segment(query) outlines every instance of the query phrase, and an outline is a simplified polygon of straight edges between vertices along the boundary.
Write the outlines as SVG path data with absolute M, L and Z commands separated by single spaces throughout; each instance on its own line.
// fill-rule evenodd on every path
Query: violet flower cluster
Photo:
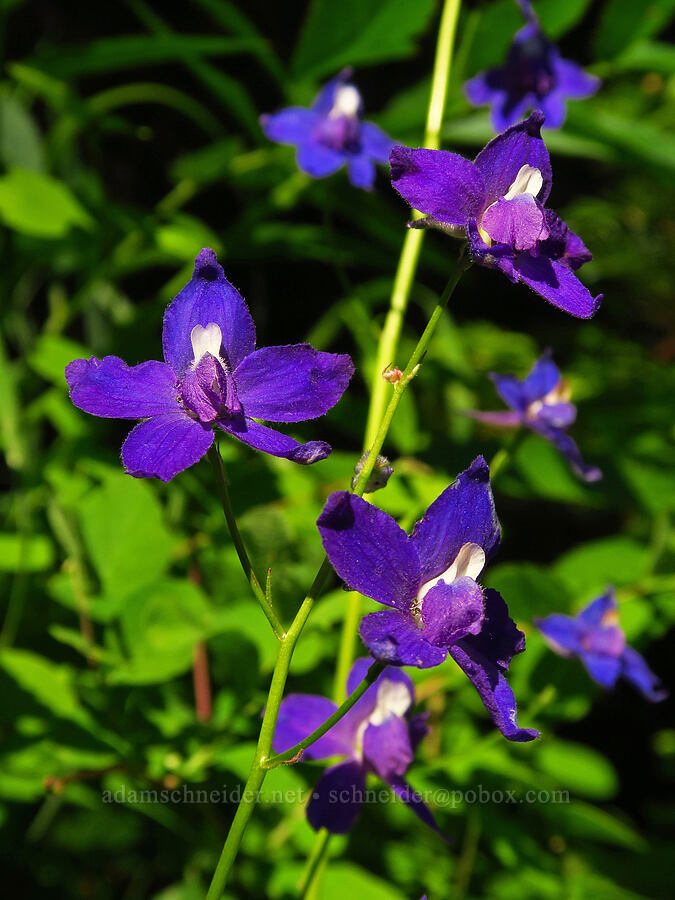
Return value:
M 302 444 L 256 421 L 295 422 L 321 417 L 338 402 L 354 371 L 348 355 L 320 352 L 305 344 L 255 349 L 255 326 L 243 298 L 227 279 L 212 250 L 206 248 L 199 253 L 192 278 L 165 311 L 162 342 L 165 362 L 151 360 L 132 367 L 116 356 L 75 360 L 65 368 L 72 402 L 86 412 L 100 417 L 145 420 L 133 428 L 122 447 L 122 458 L 127 473 L 137 477 L 156 477 L 166 482 L 201 459 L 214 441 L 214 426 L 255 449 L 302 464 L 311 464 L 326 458 L 332 450 L 325 441 L 312 441 Z
M 613 688 L 619 678 L 626 678 L 648 701 L 657 702 L 666 698 L 668 693 L 641 655 L 626 643 L 625 635 L 619 624 L 618 606 L 613 588 L 608 588 L 606 593 L 595 599 L 574 617 L 562 614 L 553 614 L 545 618 L 535 618 L 535 623 L 551 647 L 562 656 L 576 656 L 581 660 L 592 679 L 605 688 Z
M 547 39 L 528 0 L 518 0 L 528 23 L 515 34 L 504 65 L 481 72 L 465 84 L 466 97 L 476 106 L 489 105 L 495 130 L 501 131 L 519 121 L 529 110 L 540 109 L 546 118 L 546 127 L 554 129 L 560 128 L 565 120 L 567 99 L 585 99 L 596 93 L 600 86 L 600 79 L 587 73 L 575 62 L 562 58 L 557 47 Z
M 474 263 L 499 270 L 514 283 L 521 282 L 555 306 L 578 318 L 589 318 L 598 310 L 602 296 L 593 297 L 575 275 L 577 269 L 592 258 L 582 242 L 552 210 L 544 208 L 553 183 L 548 151 L 539 132 L 545 117 L 537 110 L 526 120 L 508 129 L 488 143 L 473 162 L 448 151 L 394 147 L 390 157 L 393 186 L 412 207 L 427 215 L 411 224 L 415 227 L 438 227 L 456 236 L 467 237 Z
M 570 395 L 569 386 L 552 360 L 551 351 L 547 350 L 535 364 L 529 374 L 522 381 L 513 375 L 490 373 L 498 393 L 511 411 L 480 412 L 476 411 L 467 412 L 471 417 L 485 423 L 501 427 L 525 426 L 550 441 L 566 458 L 575 474 L 587 482 L 595 482 L 603 476 L 597 467 L 584 463 L 577 445 L 565 430 L 576 420 L 576 407 L 569 401 Z
M 326 554 L 339 575 L 349 587 L 391 608 L 365 616 L 359 632 L 372 657 L 392 665 L 427 668 L 439 665 L 450 655 L 472 681 L 493 721 L 506 738 L 513 741 L 531 741 L 539 732 L 518 726 L 515 698 L 505 678 L 511 658 L 525 649 L 525 638 L 508 615 L 507 605 L 496 590 L 482 588 L 477 581 L 486 563 L 499 549 L 500 531 L 490 486 L 488 465 L 480 456 L 432 503 L 409 537 L 390 516 L 353 494 L 338 491 L 330 496 L 317 522 Z
M 333 833 L 341 834 L 349 831 L 357 819 L 366 789 L 366 775 L 371 772 L 390 785 L 396 794 L 424 822 L 438 832 L 432 815 L 421 798 L 410 786 L 403 777 L 413 760 L 416 748 L 427 732 L 426 715 L 412 715 L 415 698 L 414 687 L 409 677 L 399 669 L 386 667 L 377 679 L 349 711 L 331 729 L 304 752 L 303 759 L 318 760 L 341 756 L 342 761 L 326 769 L 315 786 L 306 811 L 309 823 L 315 829 L 325 828 Z M 333 714 L 338 707 L 335 703 L 320 695 L 292 694 L 282 700 L 272 747 L 276 753 L 281 753 L 299 743 Z M 372 660 L 362 657 L 354 663 L 347 680 L 347 694 L 351 693 L 365 677 Z
M 375 163 L 386 164 L 393 142 L 377 125 L 363 120 L 363 103 L 359 91 L 351 82 L 351 69 L 345 69 L 321 89 L 311 108 L 291 107 L 261 118 L 261 125 L 266 136 L 272 141 L 297 146 L 297 164 L 301 170 L 316 178 L 326 177 L 346 165 L 351 182 L 355 187 L 372 190 L 376 173 Z

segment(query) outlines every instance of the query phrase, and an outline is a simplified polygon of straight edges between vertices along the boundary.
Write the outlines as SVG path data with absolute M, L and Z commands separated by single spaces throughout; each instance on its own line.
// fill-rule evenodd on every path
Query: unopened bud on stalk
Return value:
M 394 470 L 386 457 L 382 455 L 378 455 L 375 465 L 364 490 L 364 493 L 370 493 L 385 487 Z M 352 490 L 355 489 L 364 466 L 369 455 L 369 451 L 366 451 L 358 462 L 355 467 L 355 474 L 351 482 Z

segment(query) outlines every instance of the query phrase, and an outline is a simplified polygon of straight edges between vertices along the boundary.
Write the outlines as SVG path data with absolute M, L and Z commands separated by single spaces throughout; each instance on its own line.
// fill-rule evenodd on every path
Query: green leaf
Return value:
M 602 842 L 637 850 L 644 849 L 644 841 L 636 831 L 622 820 L 598 807 L 576 800 L 569 803 L 541 804 L 539 808 L 540 812 L 552 821 L 557 829 L 561 829 L 573 836 L 575 840 L 590 840 Z
M 595 41 L 595 52 L 598 58 L 611 58 L 635 42 L 653 36 L 666 27 L 675 8 L 675 0 L 651 0 L 647 3 L 637 3 L 632 0 L 607 0 L 602 11 Z
M 649 554 L 647 548 L 630 538 L 623 536 L 617 536 L 588 543 L 570 551 L 559 558 L 553 568 L 555 573 L 568 587 L 573 596 L 589 597 L 595 592 L 602 593 L 607 585 L 621 586 L 637 583 L 647 572 L 649 564 Z
M 102 72 L 107 73 L 122 69 L 161 64 L 182 59 L 186 54 L 197 57 L 220 56 L 249 52 L 258 41 L 251 38 L 230 38 L 214 35 L 159 34 L 155 35 L 136 35 L 106 38 L 95 40 L 81 46 L 61 47 L 45 52 L 31 60 L 25 61 L 27 65 L 45 70 L 52 76 L 65 79 Z
M 404 900 L 405 896 L 391 884 L 371 874 L 367 871 L 353 864 L 347 863 L 337 863 L 330 866 L 324 876 L 319 900 L 341 900 L 345 897 L 353 897 L 359 900 Z
M 554 778 L 558 784 L 576 794 L 602 800 L 609 799 L 615 795 L 618 787 L 618 780 L 615 770 L 606 758 L 592 748 L 556 739 L 538 746 L 537 762 L 541 770 Z
M 0 652 L 0 666 L 26 691 L 39 703 L 47 708 L 58 717 L 77 720 L 81 718 L 82 711 L 73 684 L 73 672 L 68 668 L 54 663 L 30 651 L 12 648 L 3 648 Z
M 534 616 L 569 610 L 570 599 L 565 584 L 546 569 L 531 563 L 504 563 L 489 568 L 485 577 L 485 585 L 499 590 L 507 603 L 511 616 L 518 622 L 531 621 Z
M 550 443 L 538 435 L 528 435 L 519 446 L 515 454 L 515 463 L 520 473 L 530 489 L 539 496 L 565 502 L 587 502 L 592 499 L 591 491 L 579 481 L 570 470 L 568 463 Z
M 162 509 L 149 483 L 121 474 L 106 475 L 103 485 L 91 491 L 82 501 L 79 508 L 81 527 L 84 540 L 105 592 L 112 595 L 127 596 L 136 592 L 139 588 L 154 582 L 164 573 L 169 561 L 173 541 L 163 522 Z
M 27 535 L 4 533 L 0 533 L 0 571 L 23 572 L 38 572 L 51 568 L 54 561 L 54 547 L 50 540 L 44 535 Z
M 85 228 L 90 228 L 92 224 L 91 218 L 65 184 L 46 174 L 22 168 L 14 168 L 0 178 L 0 217 L 6 225 L 22 233 L 37 237 L 53 239 L 63 237 L 76 225 Z
M 23 105 L 11 94 L 4 91 L 0 93 L 0 160 L 7 167 L 20 166 L 25 169 L 40 171 L 44 170 L 44 155 L 42 145 L 42 138 L 33 118 Z
M 29 365 L 45 379 L 61 386 L 65 389 L 65 381 L 64 370 L 67 364 L 78 358 L 88 358 L 91 354 L 84 346 L 68 338 L 59 335 L 43 334 L 38 337 L 28 358 Z
M 424 30 L 434 7 L 432 0 L 418 0 L 412 3 L 407 0 L 345 0 L 341 4 L 329 0 L 313 0 L 293 56 L 292 69 L 296 77 L 310 80 L 335 73 L 345 66 L 356 66 L 403 58 L 413 54 L 415 47 L 415 39 Z

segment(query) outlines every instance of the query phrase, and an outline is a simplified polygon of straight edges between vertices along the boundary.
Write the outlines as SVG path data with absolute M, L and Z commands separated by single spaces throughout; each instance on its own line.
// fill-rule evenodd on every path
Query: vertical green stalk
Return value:
M 230 500 L 227 478 L 221 456 L 215 440 L 208 452 L 208 456 L 214 471 L 218 493 L 226 520 L 240 563 L 253 592 L 278 639 L 282 639 L 285 634 L 285 630 L 274 609 L 268 593 L 262 588 L 254 571 L 240 534 Z
M 416 271 L 420 252 L 425 233 L 424 229 L 407 229 L 394 281 L 389 309 L 380 338 L 372 380 L 371 399 L 366 428 L 364 445 L 366 449 L 372 445 L 387 402 L 388 384 L 381 377 L 382 371 L 395 360 L 404 317 Z M 460 6 L 460 0 L 445 0 L 439 28 L 424 140 L 424 147 L 439 150 L 441 129 L 454 47 L 454 39 Z M 413 211 L 413 218 L 420 218 L 419 213 Z

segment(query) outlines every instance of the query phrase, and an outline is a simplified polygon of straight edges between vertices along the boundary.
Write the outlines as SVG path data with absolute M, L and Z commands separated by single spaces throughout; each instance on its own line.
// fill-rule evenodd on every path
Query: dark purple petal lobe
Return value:
M 323 828 L 334 834 L 347 834 L 358 818 L 366 786 L 365 775 L 362 765 L 353 759 L 327 769 L 316 784 L 306 811 L 309 824 L 317 831 Z
M 574 99 L 583 99 L 597 93 L 601 83 L 599 78 L 586 72 L 578 65 L 572 61 L 558 57 L 554 64 L 557 81 L 557 89 L 567 96 Z
M 336 492 L 329 497 L 317 523 L 325 551 L 337 573 L 351 588 L 387 606 L 408 609 L 415 597 L 420 583 L 420 567 L 416 554 L 405 533 L 392 518 L 361 498 L 346 492 Z
M 486 188 L 485 208 L 508 192 L 522 166 L 527 165 L 540 170 L 543 178 L 543 186 L 537 198 L 543 205 L 550 192 L 552 177 L 549 154 L 539 132 L 544 119 L 540 112 L 535 111 L 525 120 L 509 128 L 489 142 L 477 156 L 474 164 L 483 177 Z
M 493 382 L 498 393 L 501 398 L 506 404 L 519 413 L 524 413 L 529 401 L 527 400 L 523 386 L 523 382 L 515 376 L 511 374 L 488 373 Z
M 302 444 L 290 437 L 258 423 L 246 416 L 236 416 L 230 419 L 218 420 L 214 423 L 224 431 L 251 447 L 276 457 L 285 458 L 302 465 L 310 465 L 327 458 L 331 452 L 331 447 L 324 441 L 312 441 Z
M 194 357 L 191 341 L 191 331 L 197 325 L 206 326 L 212 322 L 218 325 L 222 335 L 222 351 L 230 368 L 234 369 L 255 348 L 255 328 L 249 311 L 242 297 L 225 277 L 222 267 L 218 264 L 214 251 L 204 248 L 197 257 L 192 278 L 167 308 L 164 316 L 163 343 L 165 361 L 170 365 L 177 376 L 182 377 Z
M 387 610 L 367 615 L 362 619 L 359 632 L 364 643 L 374 658 L 388 663 L 394 666 L 410 665 L 420 668 L 430 668 L 441 664 L 447 658 L 447 649 L 430 644 L 423 636 L 420 628 L 409 613 L 396 610 Z
M 622 664 L 620 658 L 604 654 L 599 654 L 582 650 L 580 654 L 580 658 L 592 679 L 602 686 L 608 689 L 614 687 L 621 673 Z
M 570 616 L 555 613 L 544 618 L 535 618 L 534 623 L 548 641 L 552 644 L 554 649 L 562 655 L 567 656 L 573 653 L 579 653 L 582 648 L 581 641 L 584 635 L 584 628 L 578 620 Z
M 522 383 L 523 398 L 526 405 L 544 397 L 558 385 L 561 379 L 560 371 L 553 361 L 551 352 L 548 348 L 535 363 L 531 370 Z
M 347 158 L 347 165 L 349 178 L 354 187 L 360 188 L 366 190 L 372 190 L 376 175 L 375 165 L 372 159 L 363 153 L 356 155 L 349 155 Z
M 74 405 L 90 414 L 102 417 L 129 419 L 139 419 L 170 412 L 178 412 L 176 380 L 172 371 L 164 362 L 150 361 L 131 367 L 118 357 L 109 356 L 100 360 L 96 358 L 75 360 L 66 366 L 65 375 Z
M 642 656 L 631 647 L 625 647 L 622 656 L 622 674 L 649 702 L 660 702 L 668 696 L 668 692 L 663 686 L 657 675 L 651 670 Z
M 374 124 L 370 122 L 362 122 L 360 135 L 362 152 L 371 158 L 376 162 L 383 164 L 389 162 L 389 155 L 394 144 L 392 140 L 384 131 Z
M 495 242 L 507 244 L 518 251 L 531 249 L 538 241 L 549 237 L 543 209 L 530 194 L 523 194 L 509 200 L 501 198 L 486 211 L 481 222 L 481 227 Z
M 443 840 L 448 841 L 448 839 L 439 829 L 430 811 L 424 802 L 421 795 L 417 792 L 400 776 L 393 775 L 386 779 L 396 794 L 421 821 L 437 833 Z
M 578 477 L 587 482 L 594 483 L 602 478 L 602 471 L 597 467 L 584 462 L 577 444 L 563 429 L 549 425 L 542 420 L 531 422 L 530 427 L 551 442 L 569 462 L 572 469 Z
M 615 595 L 614 590 L 610 588 L 605 594 L 593 600 L 577 614 L 577 618 L 580 623 L 586 627 L 596 627 L 602 624 L 608 615 L 614 614 L 618 611 L 618 606 Z
M 602 294 L 594 298 L 569 267 L 557 261 L 553 261 L 541 255 L 535 257 L 528 253 L 523 253 L 515 258 L 514 269 L 518 279 L 553 305 L 578 318 L 590 318 L 597 312 L 602 298 Z
M 422 602 L 421 613 L 424 624 L 423 635 L 431 644 L 442 647 L 448 647 L 469 634 L 478 634 L 482 627 L 484 615 L 484 601 L 482 588 L 471 578 L 464 576 L 449 585 L 441 581 L 427 592 Z
M 470 218 L 479 216 L 485 207 L 485 186 L 481 175 L 470 161 L 458 155 L 445 151 L 414 149 L 402 146 L 395 146 L 390 154 L 392 185 L 412 207 L 443 222 L 464 226 Z
M 175 475 L 199 461 L 213 443 L 214 435 L 211 427 L 194 420 L 178 408 L 176 412 L 159 415 L 140 423 L 133 428 L 122 447 L 122 459 L 127 473 L 135 477 L 155 477 L 166 482 L 170 481 Z
M 295 345 L 261 348 L 248 355 L 237 368 L 235 374 L 237 393 L 247 415 L 275 422 L 297 422 L 322 416 L 337 403 L 348 384 L 354 370 L 350 356 L 317 351 L 308 344 Z
M 489 480 L 489 468 L 484 458 L 480 455 L 465 472 L 461 473 L 453 484 L 444 491 L 428 509 L 424 516 L 416 525 L 410 540 L 418 555 L 422 570 L 422 583 L 444 572 L 456 558 L 462 546 L 467 543 L 474 543 L 482 547 L 488 560 L 498 547 L 500 530 Z
M 299 145 L 296 157 L 298 166 L 303 171 L 316 178 L 328 176 L 338 170 L 347 161 L 344 153 L 324 145 L 315 140 L 310 140 Z

